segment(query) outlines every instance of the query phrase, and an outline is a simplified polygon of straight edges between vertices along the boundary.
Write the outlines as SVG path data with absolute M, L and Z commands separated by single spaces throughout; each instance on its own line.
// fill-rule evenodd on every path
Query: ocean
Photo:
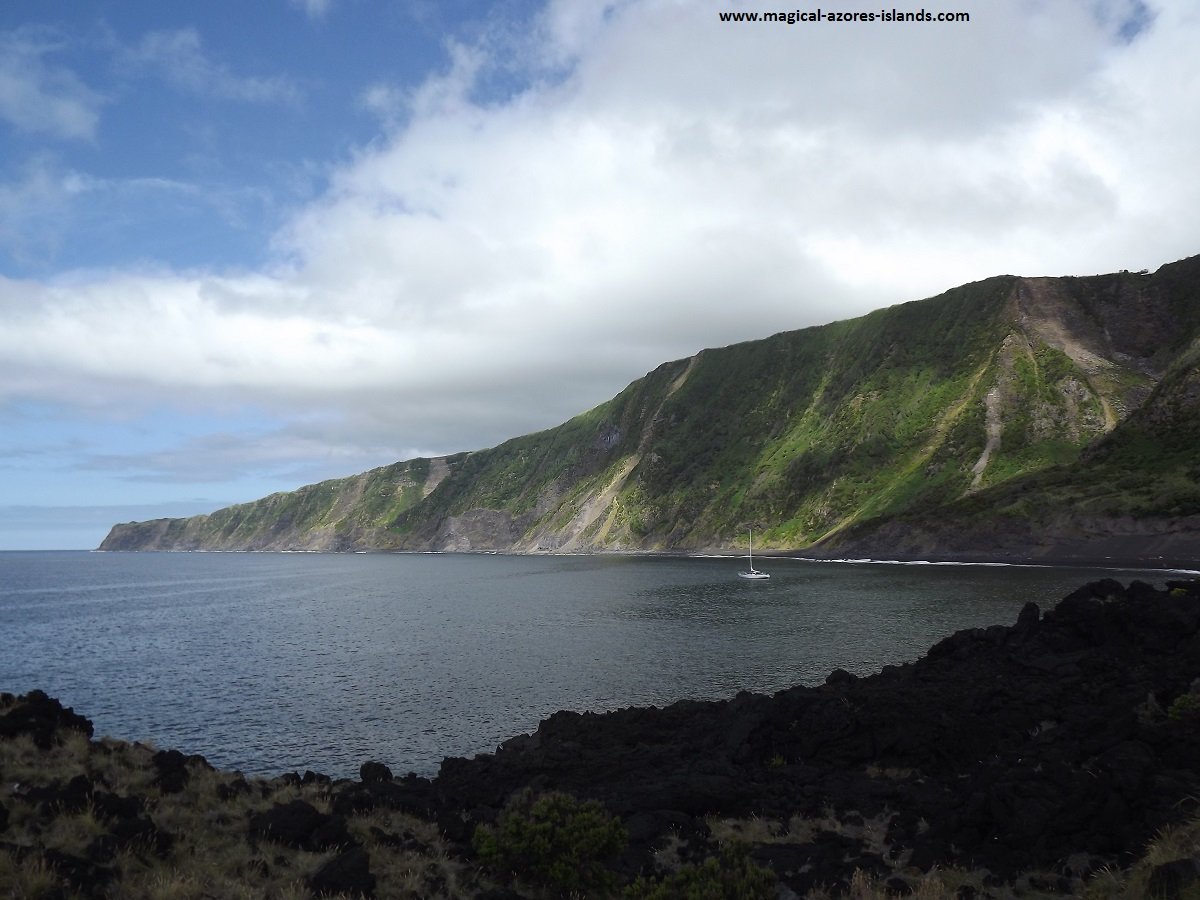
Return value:
M 836 667 L 861 675 L 917 658 L 938 640 L 961 628 L 1013 623 L 1025 601 L 1047 608 L 1076 586 L 1103 577 L 1161 583 L 1174 575 L 1162 572 L 1063 568 L 814 562 L 764 557 L 755 562 L 773 577 L 757 583 L 736 577 L 745 560 L 726 558 L 416 554 L 214 553 L 109 553 L 71 552 L 0 552 L 0 690 L 18 694 L 40 688 L 92 720 L 100 734 L 203 755 L 214 765 L 260 776 L 312 770 L 336 777 L 352 777 L 367 758 L 383 762 L 397 773 L 435 774 L 441 758 L 487 752 L 559 709 L 594 711 L 732 696 L 742 690 L 771 693 L 796 684 L 817 685 Z

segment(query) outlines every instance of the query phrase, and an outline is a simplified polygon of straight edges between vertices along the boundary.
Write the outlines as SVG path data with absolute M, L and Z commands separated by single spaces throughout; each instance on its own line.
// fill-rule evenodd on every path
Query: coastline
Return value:
M 1185 574 L 1200 574 L 1200 559 L 1189 556 L 1089 556 L 1013 554 L 929 554 L 849 557 L 844 555 L 816 554 L 802 550 L 769 549 L 755 552 L 763 558 L 822 563 L 889 565 L 924 565 L 1065 568 L 1105 570 L 1131 570 Z M 710 548 L 666 551 L 614 549 L 561 552 L 545 550 L 529 551 L 503 550 L 406 550 L 384 549 L 352 550 L 300 549 L 215 549 L 193 548 L 137 550 L 91 548 L 77 552 L 106 553 L 218 553 L 374 555 L 432 555 L 572 557 L 622 556 L 637 557 L 738 559 L 745 556 L 735 548 Z M 41 552 L 73 552 L 69 551 L 36 551 Z

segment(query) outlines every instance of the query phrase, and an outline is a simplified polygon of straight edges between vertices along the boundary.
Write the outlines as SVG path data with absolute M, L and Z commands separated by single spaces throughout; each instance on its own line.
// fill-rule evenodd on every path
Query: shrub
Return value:
M 717 857 L 708 857 L 702 863 L 686 865 L 660 880 L 637 879 L 625 892 L 626 900 L 773 900 L 777 895 L 775 874 L 751 861 L 743 848 L 727 848 Z
M 536 796 L 527 790 L 514 795 L 501 813 L 495 826 L 479 826 L 473 837 L 473 844 L 481 859 L 495 869 L 544 884 L 561 891 L 606 890 L 612 888 L 613 876 L 604 864 L 620 855 L 627 845 L 627 834 L 619 819 L 608 814 L 600 803 L 593 800 L 583 801 L 563 792 L 550 792 Z
M 1200 694 L 1189 692 L 1179 696 L 1170 706 L 1167 713 L 1170 720 L 1179 722 L 1200 720 Z

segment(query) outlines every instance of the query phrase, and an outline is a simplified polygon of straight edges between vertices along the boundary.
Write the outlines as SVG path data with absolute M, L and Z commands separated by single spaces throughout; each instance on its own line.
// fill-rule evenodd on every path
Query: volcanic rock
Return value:
M 252 839 L 262 839 L 274 841 L 295 848 L 316 851 L 349 845 L 351 841 L 345 820 L 342 816 L 323 814 L 305 800 L 294 800 L 288 803 L 278 804 L 267 811 L 251 817 L 249 831 Z
M 1126 588 L 1112 579 L 1085 585 L 1044 614 L 1030 603 L 1013 626 L 964 630 L 934 645 L 922 659 L 862 679 L 835 672 L 822 686 L 790 688 L 771 697 L 745 694 L 724 702 L 683 701 L 661 709 L 625 709 L 603 714 L 556 712 L 528 739 L 507 741 L 495 754 L 445 761 L 434 783 L 444 806 L 485 822 L 514 792 L 530 786 L 598 800 L 627 821 L 647 863 L 666 832 L 667 809 L 688 817 L 762 817 L 786 822 L 791 817 L 875 817 L 886 823 L 888 852 L 919 867 L 954 865 L 983 867 L 1005 878 L 1041 867 L 1050 871 L 1076 853 L 1126 860 L 1162 828 L 1193 811 L 1200 792 L 1200 716 L 1168 715 L 1200 672 L 1200 582 L 1174 582 L 1163 592 L 1138 581 Z M 755 846 L 755 857 L 793 870 L 801 857 L 824 877 L 833 869 L 819 834 L 786 850 Z M 855 844 L 840 854 L 865 869 L 878 870 L 868 844 L 843 826 L 839 839 Z M 854 867 L 842 864 L 842 881 Z

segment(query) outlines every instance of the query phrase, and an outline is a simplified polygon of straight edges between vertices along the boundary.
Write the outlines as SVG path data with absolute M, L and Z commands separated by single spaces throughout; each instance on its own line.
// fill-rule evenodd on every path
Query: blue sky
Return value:
M 858 314 L 995 274 L 1079 274 L 1156 266 L 1200 251 L 1200 76 L 1192 48 L 1200 41 L 1200 11 L 1192 0 L 964 0 L 912 6 L 972 13 L 968 24 L 722 24 L 718 11 L 775 9 L 739 0 L 499 0 L 263 0 L 259 3 L 41 2 L 0 5 L 0 549 L 95 547 L 111 522 L 199 512 L 406 458 L 474 449 L 559 422 L 607 398 L 658 363 L 711 347 Z

